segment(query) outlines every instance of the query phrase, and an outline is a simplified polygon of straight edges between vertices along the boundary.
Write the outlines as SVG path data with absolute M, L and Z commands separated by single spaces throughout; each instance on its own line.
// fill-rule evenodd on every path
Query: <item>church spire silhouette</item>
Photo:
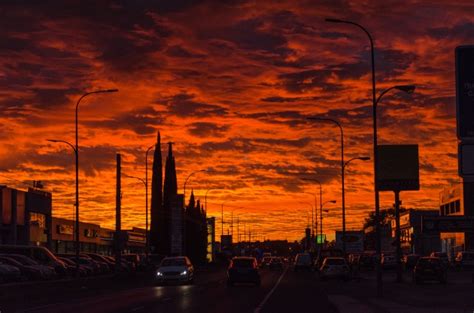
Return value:
M 163 240 L 166 230 L 166 218 L 163 208 L 163 196 L 162 192 L 163 188 L 162 165 L 161 144 L 161 138 L 159 130 L 157 136 L 157 141 L 155 146 L 153 162 L 152 173 L 151 200 L 151 213 L 150 236 L 150 245 L 154 253 L 162 253 L 165 248 Z

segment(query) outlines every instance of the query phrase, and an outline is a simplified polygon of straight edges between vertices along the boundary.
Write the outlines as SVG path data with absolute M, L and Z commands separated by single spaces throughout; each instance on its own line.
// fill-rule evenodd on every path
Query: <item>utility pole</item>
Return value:
M 116 218 L 115 241 L 115 264 L 116 272 L 119 272 L 121 267 L 121 250 L 123 242 L 122 243 L 123 238 L 121 230 L 121 155 L 117 153 L 116 158 Z

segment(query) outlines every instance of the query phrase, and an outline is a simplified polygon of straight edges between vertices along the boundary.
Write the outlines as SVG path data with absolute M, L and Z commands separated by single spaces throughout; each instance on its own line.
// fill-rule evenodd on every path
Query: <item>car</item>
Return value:
M 261 284 L 261 280 L 258 268 L 258 264 L 256 258 L 252 257 L 234 257 L 231 261 L 227 271 L 227 282 L 228 286 L 232 286 L 236 283 L 252 283 L 258 286 Z
M 100 262 L 106 264 L 109 272 L 113 271 L 115 267 L 115 263 L 103 256 L 99 254 L 95 253 L 83 253 L 95 261 Z
M 435 257 L 440 259 L 444 266 L 449 266 L 450 264 L 450 259 L 448 254 L 444 252 L 432 252 L 430 255 L 430 257 Z
M 323 262 L 321 268 L 320 266 L 319 272 L 320 278 L 324 280 L 328 278 L 340 278 L 346 280 L 350 278 L 350 270 L 348 265 L 345 259 L 341 257 L 326 257 Z
M 0 283 L 6 282 L 10 282 L 19 281 L 22 279 L 21 272 L 17 267 L 0 262 Z
M 397 266 L 397 261 L 395 256 L 391 254 L 384 254 L 386 253 L 382 254 L 381 263 L 381 265 L 384 270 L 388 270 L 395 269 Z
M 68 274 L 66 265 L 53 254 L 47 248 L 40 246 L 4 245 L 0 245 L 0 254 L 17 254 L 26 256 L 32 259 L 42 265 L 53 267 L 58 275 L 62 276 L 66 276 Z
M 465 269 L 468 268 L 474 268 L 474 251 L 462 251 L 457 253 L 455 260 L 456 267 Z
M 263 257 L 263 258 L 260 265 L 262 266 L 260 267 L 268 267 L 270 264 L 272 257 L 270 256 L 267 256 Z
M 159 283 L 176 282 L 189 283 L 189 284 L 193 283 L 194 277 L 194 268 L 191 262 L 188 257 L 184 256 L 180 256 L 176 257 L 167 257 L 163 259 L 160 265 L 156 271 L 156 281 Z
M 76 276 L 77 272 L 77 266 L 75 262 L 71 259 L 64 257 L 58 257 L 59 259 L 65 263 L 68 268 L 68 269 L 72 275 Z M 90 267 L 79 264 L 79 276 L 83 277 L 91 275 L 93 275 L 93 269 Z
M 310 254 L 308 253 L 298 253 L 295 259 L 294 266 L 294 271 L 305 270 L 310 271 L 312 267 L 312 259 Z
M 434 257 L 420 257 L 413 271 L 413 282 L 416 284 L 420 284 L 426 281 L 431 280 L 438 281 L 444 284 L 447 282 L 447 273 L 446 268 L 443 264 L 443 262 L 440 258 Z
M 29 280 L 45 280 L 52 279 L 56 277 L 56 273 L 54 269 L 50 267 L 46 266 L 40 265 L 36 262 L 24 256 L 20 255 L 0 255 L 0 262 L 9 265 L 16 267 L 20 270 L 21 274 Z
M 402 260 L 402 264 L 403 268 L 405 271 L 412 270 L 415 266 L 418 260 L 421 256 L 417 254 L 407 254 L 403 256 Z
M 363 252 L 359 257 L 359 267 L 360 269 L 364 269 L 371 270 L 375 268 L 377 258 L 375 254 L 370 252 Z
M 282 258 L 278 257 L 272 257 L 270 261 L 269 268 L 273 270 L 282 270 L 284 266 Z

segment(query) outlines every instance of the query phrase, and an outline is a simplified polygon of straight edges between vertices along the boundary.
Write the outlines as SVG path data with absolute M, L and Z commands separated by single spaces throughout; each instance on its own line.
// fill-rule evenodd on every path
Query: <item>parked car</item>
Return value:
M 156 279 L 158 283 L 175 282 L 193 283 L 194 277 L 194 268 L 188 257 L 184 256 L 179 256 L 177 257 L 167 257 L 163 259 L 159 267 L 156 272 Z
M 75 276 L 77 272 L 77 266 L 75 262 L 71 259 L 64 257 L 58 257 L 59 259 L 65 263 L 68 268 L 68 270 L 71 274 L 71 275 Z M 83 277 L 93 275 L 93 269 L 90 267 L 85 266 L 80 264 L 79 267 L 79 276 Z
M 444 252 L 432 252 L 430 256 L 431 257 L 439 258 L 444 266 L 446 267 L 450 265 L 450 259 L 448 254 Z
M 406 254 L 408 255 L 404 255 L 402 259 L 402 264 L 403 268 L 405 271 L 412 270 L 416 265 L 418 261 L 418 260 L 421 256 L 417 254 Z
M 4 264 L 10 265 L 16 267 L 20 270 L 22 276 L 26 277 L 29 280 L 45 280 L 54 278 L 56 276 L 56 272 L 53 268 L 41 265 L 26 257 L 21 255 L 0 255 L 0 261 Z
M 374 269 L 377 261 L 376 255 L 373 253 L 367 252 L 363 252 L 359 257 L 359 268 L 362 269 L 367 269 L 371 270 Z
M 0 254 L 18 254 L 26 256 L 32 259 L 42 265 L 53 267 L 58 275 L 63 276 L 67 275 L 67 269 L 65 264 L 61 261 L 52 253 L 48 249 L 44 247 L 38 246 L 4 245 L 0 245 Z
M 382 254 L 381 263 L 382 268 L 385 270 L 395 269 L 397 266 L 397 261 L 395 256 L 391 254 Z
M 269 264 L 269 268 L 273 270 L 282 270 L 284 266 L 283 261 L 281 257 L 272 257 Z
M 455 260 L 455 264 L 457 268 L 462 268 L 464 269 L 469 268 L 473 268 L 474 266 L 474 251 L 462 251 L 457 253 Z
M 99 254 L 95 253 L 83 253 L 95 261 L 106 264 L 109 272 L 113 271 L 115 267 L 115 263 L 103 256 Z
M 126 261 L 131 264 L 132 269 L 133 271 L 137 270 L 140 264 L 140 258 L 138 254 L 124 254 L 120 257 Z
M 263 267 L 268 267 L 270 264 L 272 257 L 270 256 L 264 256 L 261 262 L 260 266 Z
M 418 261 L 413 271 L 413 281 L 417 284 L 423 283 L 424 281 L 433 280 L 438 281 L 444 284 L 447 282 L 447 273 L 446 268 L 443 264 L 442 259 L 435 257 L 421 257 Z
M 261 284 L 260 274 L 259 273 L 257 261 L 254 257 L 234 257 L 231 261 L 227 273 L 228 278 L 227 281 L 228 286 L 232 286 L 236 283 L 252 283 L 258 286 Z
M 310 271 L 312 267 L 312 259 L 310 254 L 308 253 L 298 253 L 295 259 L 294 266 L 294 271 L 305 270 Z
M 9 282 L 20 281 L 22 278 L 20 269 L 14 266 L 6 264 L 0 261 L 0 283 Z
M 320 269 L 319 270 L 319 274 L 321 279 L 334 278 L 340 278 L 346 280 L 350 278 L 350 270 L 348 265 L 345 259 L 341 257 L 328 257 L 324 259 L 324 260 Z

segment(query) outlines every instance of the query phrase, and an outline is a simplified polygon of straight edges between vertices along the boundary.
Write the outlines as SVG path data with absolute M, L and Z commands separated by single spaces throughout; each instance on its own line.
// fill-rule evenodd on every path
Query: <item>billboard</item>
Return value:
M 346 251 L 348 253 L 359 253 L 364 251 L 364 232 L 362 231 L 346 231 L 345 234 L 345 238 L 343 238 L 343 236 L 342 231 L 336 231 L 336 247 L 340 249 L 342 249 L 343 245 L 343 241 L 345 241 Z
M 419 190 L 419 162 L 418 145 L 378 145 L 377 148 L 378 152 L 377 169 L 377 186 L 379 191 L 396 191 Z
M 458 46 L 455 51 L 456 75 L 456 98 L 457 120 L 457 135 L 459 139 L 474 139 L 474 46 Z

